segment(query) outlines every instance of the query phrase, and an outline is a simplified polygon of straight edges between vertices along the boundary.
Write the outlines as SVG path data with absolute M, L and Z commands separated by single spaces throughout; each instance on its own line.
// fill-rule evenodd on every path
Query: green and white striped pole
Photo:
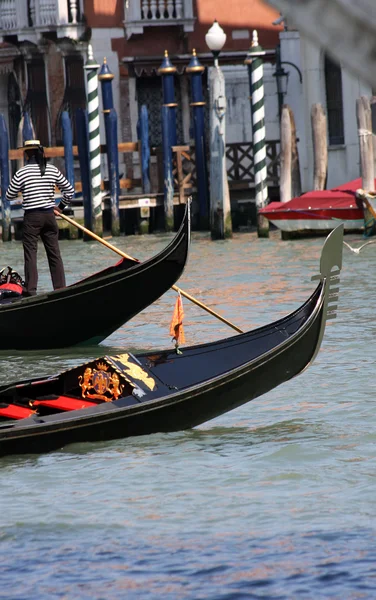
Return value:
M 101 180 L 101 164 L 100 141 L 99 106 L 98 85 L 98 76 L 97 72 L 100 66 L 95 60 L 93 56 L 92 46 L 89 43 L 88 50 L 88 59 L 84 67 L 86 71 L 87 79 L 88 111 L 89 143 L 90 171 L 92 194 L 92 231 L 98 235 L 103 235 L 102 205 L 101 188 L 100 190 Z
M 266 157 L 266 145 L 265 140 L 266 136 L 265 123 L 264 96 L 263 67 L 263 57 L 265 53 L 260 45 L 259 46 L 257 31 L 254 29 L 252 43 L 244 63 L 248 65 L 248 70 L 250 89 L 252 124 L 253 152 L 254 162 L 255 184 L 255 196 L 257 215 L 257 228 L 259 237 L 269 237 L 269 221 L 259 213 L 259 210 L 268 204 L 267 174 Z

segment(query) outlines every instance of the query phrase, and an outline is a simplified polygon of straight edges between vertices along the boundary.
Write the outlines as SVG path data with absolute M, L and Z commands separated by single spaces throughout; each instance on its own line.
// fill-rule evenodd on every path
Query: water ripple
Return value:
M 237 600 L 259 598 L 285 599 L 298 598 L 373 598 L 376 592 L 375 495 L 376 419 L 375 414 L 373 294 L 375 288 L 376 256 L 371 246 L 358 255 L 344 251 L 338 319 L 328 324 L 320 354 L 307 372 L 241 408 L 192 430 L 93 444 L 75 444 L 47 455 L 0 458 L 1 491 L 0 532 L 0 598 L 13 600 L 90 599 Z M 179 285 L 243 329 L 263 325 L 297 308 L 313 288 L 310 277 L 317 273 L 323 238 L 283 243 L 275 231 L 268 240 L 259 240 L 255 234 L 239 234 L 224 242 L 211 242 L 207 234 L 194 233 L 190 260 Z M 141 349 L 170 346 L 169 327 L 176 295 L 170 290 L 157 302 L 121 328 L 98 347 L 51 352 L 1 353 L 0 383 L 23 377 L 51 374 L 86 360 L 124 348 Z M 62 241 L 62 250 L 69 283 L 113 263 L 118 259 L 102 246 L 80 241 Z M 189 344 L 214 340 L 234 333 L 226 326 L 184 299 L 186 336 Z M 112 239 L 122 250 L 141 259 L 151 256 L 168 244 L 171 234 Z M 22 271 L 22 244 L 14 242 L 2 245 L 3 263 Z M 40 289 L 50 289 L 49 271 L 40 249 Z M 354 236 L 348 243 L 358 245 Z

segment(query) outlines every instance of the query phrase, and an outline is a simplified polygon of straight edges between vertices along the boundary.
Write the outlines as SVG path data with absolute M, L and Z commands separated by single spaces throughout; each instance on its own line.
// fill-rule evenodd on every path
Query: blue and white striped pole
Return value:
M 93 232 L 99 235 L 103 235 L 102 206 L 102 199 L 100 186 L 101 184 L 101 164 L 100 141 L 99 101 L 98 92 L 98 76 L 97 72 L 100 66 L 95 60 L 93 56 L 92 46 L 89 43 L 88 50 L 88 59 L 84 67 L 86 71 L 87 77 L 88 111 L 89 139 L 90 171 L 91 177 L 92 199 L 92 214 Z
M 264 95 L 263 68 L 263 57 L 265 53 L 259 44 L 258 39 L 257 31 L 254 29 L 252 43 L 246 58 L 245 62 L 248 66 L 251 100 L 252 128 L 254 165 L 255 179 L 255 198 L 257 214 L 257 228 L 259 237 L 269 237 L 269 221 L 257 212 L 268 204 L 267 174 L 266 155 L 266 141 Z

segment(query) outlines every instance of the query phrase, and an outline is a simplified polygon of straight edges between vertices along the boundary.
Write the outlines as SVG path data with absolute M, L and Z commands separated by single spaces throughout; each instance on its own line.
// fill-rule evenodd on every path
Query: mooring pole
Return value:
M 177 102 L 175 102 L 174 83 L 174 76 L 177 70 L 175 66 L 173 66 L 168 55 L 168 51 L 165 49 L 165 55 L 161 66 L 158 70 L 158 74 L 162 76 L 163 100 L 163 106 L 168 107 L 169 123 L 169 133 L 171 146 L 177 145 L 176 113 Z
M 70 184 L 74 187 L 75 183 L 74 172 L 73 143 L 73 139 L 71 123 L 70 117 L 68 111 L 63 111 L 61 115 L 62 138 L 63 138 L 64 151 L 65 171 L 66 177 Z
M 145 104 L 141 106 L 138 125 L 138 131 L 139 139 L 141 143 L 141 160 L 142 182 L 143 193 L 151 193 L 150 168 L 150 155 L 149 132 L 149 126 L 147 106 Z
M 61 123 L 64 151 L 65 171 L 66 178 L 75 189 L 74 165 L 73 150 L 73 139 L 71 122 L 69 114 L 67 111 L 63 111 L 61 115 Z M 77 239 L 79 234 L 78 229 L 69 225 L 68 234 L 69 239 Z
M 255 178 L 255 197 L 257 216 L 257 229 L 259 237 L 269 237 L 269 221 L 258 212 L 262 208 L 266 206 L 268 202 L 266 151 L 266 145 L 265 141 L 266 137 L 265 122 L 264 97 L 263 66 L 263 57 L 265 53 L 261 46 L 259 45 L 257 31 L 254 29 L 252 43 L 247 55 L 245 62 L 248 66 L 248 70 L 250 89 L 252 124 L 252 138 Z
M 120 184 L 118 154 L 118 123 L 116 110 L 112 107 L 107 115 L 105 115 L 105 121 L 107 145 L 108 171 L 111 199 L 111 232 L 113 236 L 120 236 L 120 213 L 119 208 Z
M 204 112 L 205 103 L 203 95 L 202 78 L 205 67 L 201 65 L 197 57 L 195 48 L 192 53 L 192 57 L 186 71 L 191 77 L 191 95 L 192 101 L 190 105 L 193 111 L 193 124 L 195 144 L 195 154 L 198 202 L 199 208 L 199 228 L 206 231 L 209 227 L 209 213 L 208 180 L 205 133 Z
M 120 235 L 120 224 L 119 201 L 120 192 L 119 173 L 118 144 L 117 121 L 117 115 L 113 104 L 112 81 L 114 77 L 108 66 L 106 58 L 105 57 L 97 79 L 101 82 L 103 111 L 104 117 L 107 152 L 107 162 L 110 194 L 111 210 L 111 232 L 114 237 Z
M 92 46 L 89 43 L 88 50 L 88 59 L 84 67 L 86 71 L 87 77 L 88 109 L 89 143 L 91 185 L 92 191 L 91 195 L 92 203 L 92 231 L 99 235 L 103 235 L 102 204 L 101 191 L 100 187 L 101 183 L 101 170 L 100 137 L 99 107 L 98 88 L 98 77 L 97 72 L 100 66 L 95 60 L 93 56 Z
M 23 141 L 35 139 L 35 131 L 32 122 L 31 117 L 28 111 L 24 111 L 24 117 L 22 131 Z
M 8 132 L 4 116 L 0 113 L 0 173 L 1 177 L 0 181 L 1 189 L 2 226 L 2 238 L 3 242 L 11 241 L 11 212 L 10 203 L 5 196 L 9 185 L 9 143 Z
M 173 186 L 172 159 L 172 150 L 170 142 L 170 135 L 169 131 L 170 119 L 169 108 L 166 106 L 162 106 L 162 132 L 163 154 L 164 182 L 164 213 L 165 231 L 173 231 L 174 227 L 173 195 L 174 191 Z
M 80 166 L 82 188 L 84 212 L 84 220 L 85 228 L 88 229 L 93 230 L 92 202 L 92 193 L 90 173 L 90 159 L 89 142 L 88 119 L 87 111 L 79 107 L 76 111 L 76 122 L 77 138 L 79 162 Z M 92 239 L 88 236 L 84 235 L 83 240 L 88 241 Z

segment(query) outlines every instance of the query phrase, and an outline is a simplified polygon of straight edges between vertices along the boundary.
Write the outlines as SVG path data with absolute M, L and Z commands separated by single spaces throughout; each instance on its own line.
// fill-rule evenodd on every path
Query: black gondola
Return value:
M 72 442 L 98 441 L 192 428 L 235 408 L 265 393 L 302 372 L 312 363 L 320 347 L 327 319 L 335 316 L 339 277 L 342 261 L 343 225 L 339 225 L 326 239 L 320 262 L 320 275 L 312 278 L 319 280 L 316 290 L 302 306 L 284 318 L 249 332 L 206 344 L 184 348 L 182 355 L 170 350 L 155 351 L 135 355 L 129 352 L 114 356 L 105 356 L 54 376 L 15 383 L 0 388 L 0 455 L 20 453 L 38 453 L 60 448 Z
M 60 348 L 86 344 L 94 345 L 99 343 L 141 311 L 154 302 L 173 286 L 182 274 L 187 261 L 190 235 L 190 204 L 187 203 L 183 221 L 175 237 L 167 247 L 157 255 L 143 262 L 137 262 L 123 258 L 116 264 L 65 288 L 31 297 L 23 297 L 17 294 L 13 297 L 7 297 L 0 301 L 0 350 L 28 350 Z

